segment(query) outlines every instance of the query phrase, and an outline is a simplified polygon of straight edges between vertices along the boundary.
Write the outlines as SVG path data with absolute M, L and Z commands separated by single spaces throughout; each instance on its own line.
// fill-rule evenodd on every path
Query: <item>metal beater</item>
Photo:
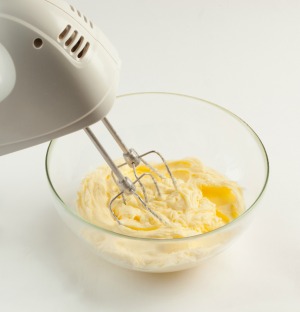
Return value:
M 86 133 L 94 144 L 112 171 L 112 176 L 120 191 L 116 196 L 114 196 L 110 202 L 109 207 L 111 213 L 114 219 L 121 225 L 120 221 L 113 210 L 113 204 L 118 197 L 121 196 L 125 205 L 126 201 L 125 195 L 133 195 L 142 205 L 150 213 L 157 219 L 163 223 L 165 222 L 153 211 L 149 205 L 149 203 L 146 189 L 142 183 L 142 179 L 148 176 L 152 179 L 159 196 L 161 196 L 161 194 L 157 181 L 151 173 L 144 173 L 138 177 L 136 169 L 141 162 L 151 170 L 157 174 L 160 178 L 164 179 L 165 177 L 160 173 L 143 158 L 148 155 L 153 154 L 157 155 L 163 163 L 172 181 L 174 187 L 177 191 L 177 186 L 176 181 L 167 163 L 161 154 L 154 150 L 139 155 L 133 148 L 128 149 L 120 137 L 110 123 L 106 117 L 101 120 L 123 152 L 123 155 L 125 162 L 117 166 L 113 161 L 90 128 L 88 127 L 84 129 Z M 119 168 L 124 166 L 127 165 L 132 168 L 136 179 L 133 181 L 122 174 Z M 142 190 L 144 199 L 137 193 L 136 188 L 137 182 Z

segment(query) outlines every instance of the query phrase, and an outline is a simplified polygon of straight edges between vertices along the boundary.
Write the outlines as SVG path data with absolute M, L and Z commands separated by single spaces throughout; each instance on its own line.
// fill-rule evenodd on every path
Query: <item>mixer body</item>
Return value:
M 35 145 L 86 127 L 105 117 L 113 105 L 119 80 L 120 61 L 113 47 L 99 29 L 80 12 L 66 2 L 59 0 L 1 0 L 0 5 L 0 155 L 2 155 Z

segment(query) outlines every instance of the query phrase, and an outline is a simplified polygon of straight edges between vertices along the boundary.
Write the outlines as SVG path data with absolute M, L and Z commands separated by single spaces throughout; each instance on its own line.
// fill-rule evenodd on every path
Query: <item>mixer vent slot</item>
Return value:
M 79 10 L 74 7 L 75 6 L 70 5 L 70 7 L 72 11 L 73 12 L 79 16 L 77 17 L 79 17 L 84 20 L 84 22 L 88 25 L 93 29 L 94 27 L 93 23 L 87 19 L 88 18 L 79 11 Z
M 59 38 L 61 40 L 63 40 L 68 34 L 71 28 L 71 26 L 69 25 L 67 25 L 64 30 L 60 33 Z
M 67 25 L 59 35 L 58 39 L 66 50 L 77 60 L 82 60 L 88 51 L 90 47 L 90 43 L 86 41 L 84 37 L 83 36 L 79 36 L 79 34 L 77 30 L 71 30 L 71 25 Z
M 77 59 L 82 59 L 86 54 L 88 51 L 90 47 L 90 43 L 88 42 L 87 42 L 84 47 L 79 53 L 77 57 L 79 58 Z
M 67 40 L 65 43 L 66 48 L 67 47 L 71 45 L 75 40 L 78 34 L 79 33 L 75 30 Z
M 82 44 L 84 40 L 85 39 L 81 36 L 74 46 L 72 47 L 71 52 L 73 53 L 77 51 L 80 47 Z

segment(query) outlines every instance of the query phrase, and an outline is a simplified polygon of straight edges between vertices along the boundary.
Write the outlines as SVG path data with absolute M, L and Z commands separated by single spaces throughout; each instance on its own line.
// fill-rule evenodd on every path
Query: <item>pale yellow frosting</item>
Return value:
M 113 205 L 114 212 L 123 225 L 119 225 L 113 218 L 108 207 L 112 198 L 120 192 L 111 175 L 111 170 L 105 165 L 98 168 L 87 176 L 82 182 L 77 201 L 79 214 L 89 222 L 112 231 L 138 237 L 157 238 L 175 238 L 191 236 L 211 231 L 224 225 L 240 215 L 244 210 L 244 202 L 241 189 L 236 182 L 231 181 L 216 171 L 206 167 L 196 158 L 188 158 L 181 160 L 167 162 L 176 180 L 178 190 L 175 189 L 173 183 L 163 165 L 152 165 L 167 178 L 162 179 L 154 173 L 153 175 L 157 182 L 162 195 L 159 196 L 152 180 L 149 176 L 141 180 L 146 189 L 149 201 L 149 206 L 164 222 L 160 221 L 144 209 L 134 196 L 126 196 L 126 206 L 123 202 L 121 197 L 116 200 Z M 132 169 L 124 165 L 121 173 L 133 180 L 135 179 Z M 148 166 L 140 165 L 137 169 L 138 176 L 149 171 Z M 141 188 L 136 183 L 138 195 L 144 198 Z

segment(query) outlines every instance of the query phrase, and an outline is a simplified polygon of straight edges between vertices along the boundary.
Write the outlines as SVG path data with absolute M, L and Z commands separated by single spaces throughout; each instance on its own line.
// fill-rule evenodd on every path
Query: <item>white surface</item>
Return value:
M 119 93 L 138 91 L 169 91 L 185 93 L 207 99 L 224 106 L 243 118 L 255 129 L 265 144 L 270 158 L 271 174 L 267 191 L 259 207 L 259 213 L 249 229 L 230 249 L 194 269 L 180 273 L 160 275 L 150 275 L 123 270 L 100 260 L 86 249 L 62 223 L 52 206 L 44 171 L 44 160 L 47 144 L 0 157 L 0 311 L 210 311 L 300 311 L 300 183 L 300 122 L 300 90 L 300 3 L 296 0 L 258 0 L 252 1 L 242 0 L 212 0 L 117 1 L 73 0 L 72 2 L 98 24 L 115 45 L 123 61 L 123 68 Z

